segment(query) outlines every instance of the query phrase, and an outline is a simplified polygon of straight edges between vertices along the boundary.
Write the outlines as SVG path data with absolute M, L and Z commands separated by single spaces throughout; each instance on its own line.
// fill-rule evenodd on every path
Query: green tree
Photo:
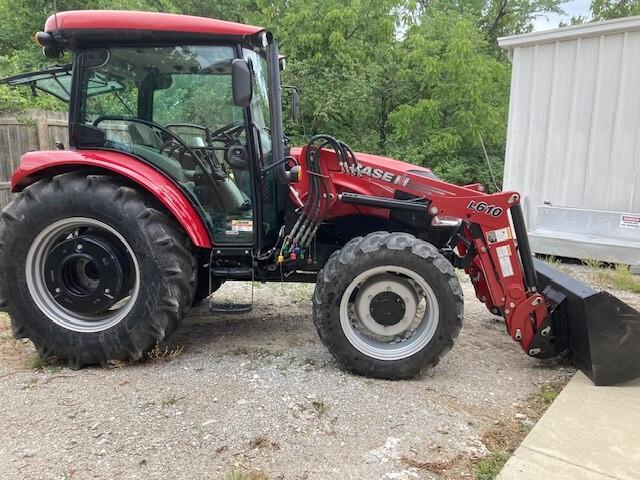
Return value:
M 480 135 L 495 157 L 501 158 L 505 142 L 508 99 L 509 65 L 497 60 L 487 53 L 486 43 L 470 18 L 445 12 L 433 11 L 409 31 L 402 47 L 404 51 L 401 76 L 415 87 L 414 100 L 401 106 L 390 116 L 394 131 L 392 137 L 393 153 L 414 163 L 431 167 L 446 179 L 460 183 L 476 181 L 488 182 L 489 178 L 480 141 Z
M 593 0 L 591 4 L 591 11 L 593 20 L 605 20 L 636 15 L 640 15 L 640 0 Z
M 431 9 L 442 11 L 454 12 L 473 19 L 480 30 L 484 32 L 489 43 L 494 46 L 498 37 L 528 32 L 532 31 L 535 18 L 539 16 L 551 13 L 564 13 L 561 6 L 568 0 L 419 0 L 416 4 L 417 11 L 423 14 Z

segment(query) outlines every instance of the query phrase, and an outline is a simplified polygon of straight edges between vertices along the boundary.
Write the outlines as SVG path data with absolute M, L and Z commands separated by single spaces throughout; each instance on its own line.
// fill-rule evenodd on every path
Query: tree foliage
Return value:
M 592 0 L 591 7 L 592 16 L 594 20 L 605 20 L 636 15 L 640 15 L 640 0 Z
M 59 10 L 99 8 L 162 11 L 190 14 L 262 25 L 274 32 L 289 63 L 282 82 L 297 86 L 301 93 L 303 118 L 300 124 L 287 123 L 286 131 L 296 144 L 312 134 L 323 132 L 341 138 L 356 149 L 389 155 L 433 168 L 446 179 L 459 182 L 488 181 L 486 165 L 480 141 L 481 136 L 498 173 L 504 152 L 508 104 L 509 63 L 495 41 L 500 36 L 530 31 L 536 15 L 560 11 L 562 0 L 216 0 L 57 0 Z M 30 39 L 53 9 L 51 0 L 0 0 L 0 77 L 50 65 Z M 10 89 L 0 86 L 0 110 L 18 110 L 35 106 L 60 109 L 65 107 L 41 95 L 34 100 L 26 89 Z

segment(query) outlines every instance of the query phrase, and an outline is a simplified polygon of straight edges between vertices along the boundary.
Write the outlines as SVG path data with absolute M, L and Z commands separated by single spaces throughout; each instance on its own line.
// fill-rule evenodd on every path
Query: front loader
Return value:
M 315 282 L 313 317 L 321 340 L 344 367 L 358 374 L 391 379 L 408 378 L 437 363 L 452 346 L 463 322 L 463 296 L 454 268 L 465 269 L 479 298 L 493 314 L 504 317 L 507 333 L 533 358 L 568 357 L 598 385 L 619 383 L 640 376 L 640 314 L 606 292 L 596 292 L 531 257 L 518 192 L 487 193 L 479 183 L 459 187 L 440 180 L 429 169 L 382 157 L 355 152 L 331 135 L 314 135 L 303 148 L 289 148 L 282 127 L 280 71 L 284 66 L 273 37 L 262 28 L 203 18 L 157 13 L 108 11 L 73 11 L 54 14 L 35 38 L 49 59 L 68 51 L 74 56 L 71 63 L 4 79 L 4 83 L 53 94 L 69 104 L 69 147 L 26 153 L 11 180 L 16 199 L 3 210 L 0 222 L 0 306 L 10 314 L 14 336 L 32 339 L 41 355 L 66 359 L 72 367 L 136 359 L 175 330 L 191 305 L 206 298 L 226 281 Z

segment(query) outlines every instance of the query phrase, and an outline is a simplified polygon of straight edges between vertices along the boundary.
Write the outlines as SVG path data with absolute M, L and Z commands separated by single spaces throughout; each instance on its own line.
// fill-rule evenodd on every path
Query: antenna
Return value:
M 53 4 L 54 16 L 55 28 L 57 32 L 59 29 L 59 27 L 57 17 L 57 1 L 55 0 L 53 0 Z
M 502 191 L 500 187 L 498 186 L 493 170 L 491 163 L 484 144 L 483 139 L 481 134 L 479 134 L 479 137 L 482 148 L 484 155 L 488 168 L 493 184 L 497 192 L 501 192 Z

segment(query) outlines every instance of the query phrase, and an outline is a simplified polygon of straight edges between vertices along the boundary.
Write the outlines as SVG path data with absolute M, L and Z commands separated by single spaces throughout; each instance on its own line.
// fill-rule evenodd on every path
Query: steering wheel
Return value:
M 212 131 L 210 135 L 211 139 L 215 139 L 221 136 L 228 141 L 233 141 L 235 135 L 244 129 L 244 121 L 234 121 L 216 130 Z
M 221 170 L 212 165 L 207 168 L 203 165 L 201 159 L 180 137 L 161 125 L 154 122 L 130 116 L 114 115 L 104 115 L 99 117 L 93 122 L 93 126 L 97 127 L 101 122 L 109 120 L 117 120 L 121 121 L 141 124 L 160 131 L 169 138 L 158 148 L 158 153 L 163 154 L 164 151 L 170 148 L 168 155 L 171 156 L 174 152 L 178 152 L 179 161 L 183 166 L 186 153 L 196 162 L 200 163 L 202 168 L 210 176 L 212 180 L 223 180 L 227 175 Z
M 104 115 L 99 117 L 93 122 L 93 126 L 97 127 L 101 122 L 111 120 L 121 121 L 141 124 L 154 129 L 158 130 L 174 141 L 191 154 L 193 154 L 187 144 L 178 136 L 163 126 L 151 121 L 141 119 L 136 117 L 119 115 Z M 159 151 L 160 154 L 165 150 L 167 142 L 165 141 Z

